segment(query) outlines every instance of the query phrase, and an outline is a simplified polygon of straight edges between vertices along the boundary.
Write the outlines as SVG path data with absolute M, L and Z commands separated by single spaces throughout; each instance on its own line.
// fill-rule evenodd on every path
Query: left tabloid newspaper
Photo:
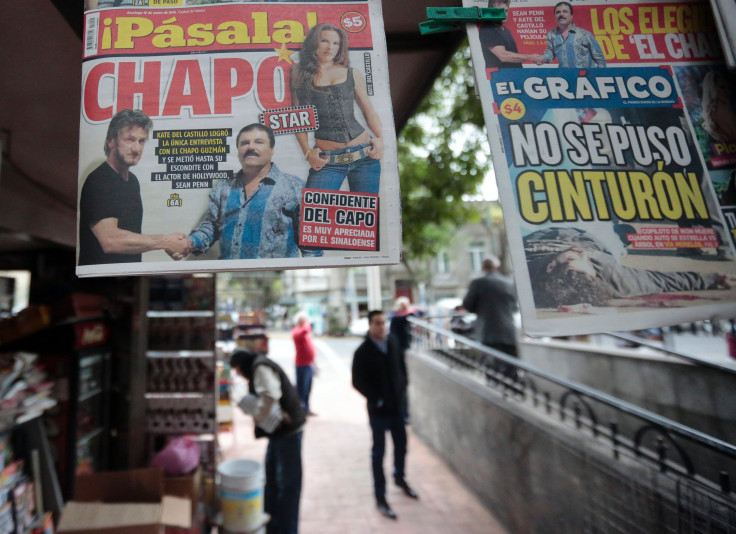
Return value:
M 491 0 L 491 5 L 508 9 L 506 22 L 467 27 L 509 239 L 525 333 L 540 335 L 559 335 L 640 329 L 715 317 L 728 318 L 736 315 L 736 103 L 733 73 L 726 70 L 709 3 L 690 0 L 604 0 L 559 1 L 555 0 Z M 466 6 L 487 7 L 489 0 L 463 0 Z
M 305 2 L 251 2 L 207 0 L 89 0 L 85 2 L 79 162 L 78 277 L 95 276 L 389 264 L 399 262 L 401 246 L 400 199 L 395 135 L 389 90 L 386 48 L 380 0 Z

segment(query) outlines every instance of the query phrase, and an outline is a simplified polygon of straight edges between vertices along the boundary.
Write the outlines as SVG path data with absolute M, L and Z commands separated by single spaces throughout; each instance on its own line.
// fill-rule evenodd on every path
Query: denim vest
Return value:
M 311 83 L 297 92 L 300 105 L 314 105 L 316 109 L 319 123 L 319 128 L 315 132 L 315 139 L 346 143 L 360 135 L 365 129 L 357 120 L 354 115 L 354 109 L 355 91 L 353 73 L 353 69 L 349 67 L 346 81 L 340 84 L 325 86 L 315 86 Z

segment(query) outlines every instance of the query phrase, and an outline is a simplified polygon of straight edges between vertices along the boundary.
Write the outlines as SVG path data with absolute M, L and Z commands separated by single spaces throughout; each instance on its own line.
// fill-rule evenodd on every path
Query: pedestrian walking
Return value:
M 386 432 L 391 432 L 394 452 L 394 468 L 393 475 L 395 483 L 411 498 L 418 499 L 418 495 L 405 480 L 405 461 L 407 449 L 407 439 L 405 422 L 402 412 L 402 401 L 406 393 L 407 375 L 399 340 L 393 335 L 387 335 L 386 317 L 382 311 L 375 310 L 368 313 L 369 329 L 364 341 L 355 352 L 352 367 L 352 384 L 366 398 L 369 420 L 372 431 L 373 442 L 371 455 L 375 497 L 378 511 L 388 518 L 397 519 L 397 515 L 390 506 L 386 498 L 386 482 L 383 467 L 383 460 L 385 452 Z
M 313 378 L 315 374 L 315 364 L 316 352 L 311 335 L 312 326 L 305 313 L 301 312 L 295 315 L 296 324 L 292 329 L 291 333 L 296 351 L 295 365 L 296 373 L 296 386 L 302 406 L 307 416 L 312 416 L 317 415 L 311 411 L 309 401 Z

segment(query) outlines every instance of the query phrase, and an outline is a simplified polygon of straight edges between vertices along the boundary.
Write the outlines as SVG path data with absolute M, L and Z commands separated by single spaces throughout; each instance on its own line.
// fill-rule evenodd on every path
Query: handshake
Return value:
M 190 254 L 193 245 L 191 240 L 187 235 L 180 232 L 176 232 L 163 236 L 163 245 L 161 248 L 174 260 L 179 261 L 186 257 Z

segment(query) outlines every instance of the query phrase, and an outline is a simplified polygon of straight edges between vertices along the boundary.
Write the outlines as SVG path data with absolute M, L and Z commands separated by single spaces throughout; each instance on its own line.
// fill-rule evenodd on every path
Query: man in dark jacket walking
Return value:
M 249 394 L 240 401 L 239 406 L 255 419 L 255 438 L 268 437 L 269 441 L 266 454 L 266 483 L 264 495 L 264 510 L 272 516 L 267 528 L 268 534 L 297 534 L 302 475 L 301 453 L 302 433 L 306 418 L 297 392 L 280 366 L 263 355 L 238 349 L 231 357 L 230 366 L 248 380 Z
M 493 255 L 483 261 L 482 266 L 485 275 L 471 281 L 466 295 L 463 301 L 463 307 L 478 316 L 474 326 L 474 336 L 476 340 L 485 345 L 514 357 L 518 357 L 516 341 L 515 327 L 513 315 L 518 309 L 516 293 L 511 279 L 500 273 L 500 260 Z M 517 376 L 516 368 L 494 358 L 494 368 L 509 378 L 516 380 Z
M 386 316 L 380 311 L 371 311 L 368 316 L 369 322 L 368 333 L 365 340 L 355 352 L 352 367 L 352 385 L 366 398 L 369 418 L 373 436 L 372 463 L 375 496 L 378 509 L 383 515 L 392 519 L 398 518 L 386 500 L 386 483 L 383 467 L 383 459 L 385 451 L 385 433 L 391 431 L 394 449 L 394 480 L 407 496 L 417 499 L 418 495 L 408 484 L 405 479 L 405 461 L 407 441 L 405 423 L 402 413 L 402 399 L 406 393 L 407 375 L 399 341 L 393 336 L 386 336 Z
M 518 308 L 516 295 L 512 280 L 500 273 L 500 261 L 494 256 L 484 260 L 482 264 L 484 276 L 471 281 L 467 294 L 463 301 L 463 308 L 478 315 L 474 335 L 477 341 L 485 345 L 503 352 L 512 356 L 517 356 L 515 327 L 513 315 Z

